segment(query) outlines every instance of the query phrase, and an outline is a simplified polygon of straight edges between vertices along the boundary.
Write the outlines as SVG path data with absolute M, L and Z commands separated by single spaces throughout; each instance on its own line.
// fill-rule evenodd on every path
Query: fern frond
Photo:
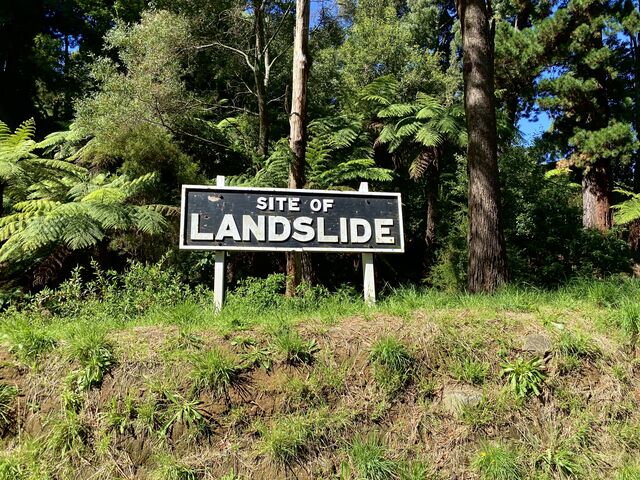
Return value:
M 614 217 L 616 224 L 627 224 L 640 219 L 640 194 L 633 194 L 632 198 L 611 207 L 615 210 Z

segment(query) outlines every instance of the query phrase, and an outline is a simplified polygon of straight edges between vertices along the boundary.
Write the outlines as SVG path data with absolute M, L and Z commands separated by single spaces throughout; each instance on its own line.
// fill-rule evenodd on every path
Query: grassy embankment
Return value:
M 118 280 L 102 274 L 90 284 L 74 279 L 55 291 L 44 292 L 19 308 L 2 313 L 0 357 L 0 480 L 60 478 L 95 479 L 267 479 L 288 478 L 347 479 L 510 479 L 531 478 L 640 479 L 640 367 L 635 349 L 640 318 L 640 282 L 628 280 L 578 282 L 553 292 L 508 288 L 491 297 L 408 289 L 390 292 L 373 308 L 366 308 L 356 296 L 345 292 L 329 295 L 317 288 L 292 301 L 273 294 L 280 284 L 278 277 L 240 289 L 218 316 L 211 312 L 210 292 L 188 290 L 162 269 L 134 267 L 129 274 Z

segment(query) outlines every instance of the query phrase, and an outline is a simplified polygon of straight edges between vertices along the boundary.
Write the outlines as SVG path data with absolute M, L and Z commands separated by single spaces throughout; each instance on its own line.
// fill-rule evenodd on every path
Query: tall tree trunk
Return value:
M 501 219 L 500 194 L 498 176 L 497 153 L 497 136 L 494 92 L 493 39 L 493 29 L 490 25 L 490 5 L 485 4 L 485 0 L 457 0 L 457 7 L 462 28 L 463 48 L 463 69 L 465 110 L 468 134 L 468 180 L 469 232 L 468 289 L 472 292 L 491 292 L 507 280 L 506 252 Z
M 289 169 L 288 187 L 294 189 L 302 188 L 306 182 L 304 170 L 306 162 L 307 128 L 307 85 L 309 73 L 308 42 L 310 9 L 309 0 L 296 0 L 296 16 L 293 59 L 292 96 L 290 119 L 290 135 L 289 144 L 293 154 L 293 159 Z M 300 283 L 302 272 L 302 264 L 300 252 L 288 252 L 287 257 L 287 274 L 286 295 L 291 296 L 295 295 L 296 288 Z
M 262 156 L 267 156 L 268 152 L 269 123 L 266 88 L 267 86 L 267 65 L 265 62 L 265 26 L 263 5 L 264 1 L 254 5 L 254 24 L 255 46 L 255 57 L 253 69 L 257 101 L 258 105 L 259 133 L 257 153 Z
M 601 157 L 594 159 L 585 166 L 583 173 L 582 189 L 583 197 L 583 227 L 589 229 L 597 229 L 604 232 L 612 227 L 612 217 L 610 209 L 610 198 L 612 190 L 612 166 L 610 160 Z M 610 114 L 608 90 L 608 74 L 604 67 L 598 67 L 593 74 L 599 85 L 595 95 L 598 109 L 594 112 L 593 119 L 584 126 L 593 130 L 605 128 L 609 124 Z M 595 52 L 603 48 L 603 33 L 601 29 L 593 39 L 593 47 Z M 583 67 L 585 71 L 584 76 L 588 78 L 588 67 Z
M 603 159 L 591 165 L 585 170 L 582 183 L 583 201 L 583 224 L 584 228 L 588 228 L 597 229 L 604 232 L 611 228 L 612 224 L 612 219 L 609 194 L 611 190 L 611 167 L 608 161 Z
M 634 35 L 630 33 L 631 43 L 631 52 L 634 63 L 634 86 L 633 93 L 634 91 L 633 123 L 634 129 L 638 135 L 640 132 L 640 33 Z M 634 167 L 634 192 L 636 193 L 640 192 L 640 151 L 636 150 L 633 163 Z

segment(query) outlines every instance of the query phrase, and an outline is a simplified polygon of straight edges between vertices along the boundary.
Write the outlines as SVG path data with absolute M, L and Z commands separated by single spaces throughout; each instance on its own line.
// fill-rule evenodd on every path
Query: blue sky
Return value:
M 537 114 L 537 119 L 521 119 L 518 123 L 518 127 L 522 134 L 525 144 L 529 145 L 537 137 L 538 137 L 548 129 L 551 123 L 551 119 L 546 112 L 542 111 Z

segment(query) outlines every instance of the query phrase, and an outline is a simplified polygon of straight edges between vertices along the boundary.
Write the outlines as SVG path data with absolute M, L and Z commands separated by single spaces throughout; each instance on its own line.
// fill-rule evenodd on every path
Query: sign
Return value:
M 180 248 L 198 250 L 295 251 L 379 253 L 398 253 L 404 251 L 404 242 L 400 193 L 384 193 L 251 188 L 184 185 L 182 190 Z

